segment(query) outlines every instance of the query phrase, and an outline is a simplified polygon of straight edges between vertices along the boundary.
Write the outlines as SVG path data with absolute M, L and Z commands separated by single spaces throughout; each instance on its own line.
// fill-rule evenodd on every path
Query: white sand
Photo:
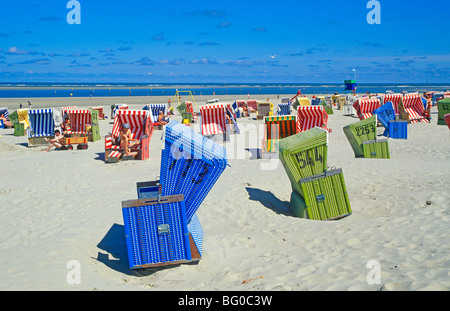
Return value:
M 431 124 L 421 123 L 408 125 L 408 140 L 389 139 L 390 159 L 356 159 L 342 129 L 347 124 L 359 121 L 356 117 L 342 116 L 342 111 L 335 110 L 328 123 L 333 130 L 329 137 L 328 165 L 343 169 L 353 214 L 338 221 L 314 221 L 293 217 L 287 208 L 292 188 L 282 165 L 272 170 L 260 169 L 271 160 L 249 160 L 250 153 L 245 151 L 246 159 L 230 159 L 228 166 L 197 212 L 204 231 L 203 257 L 197 265 L 186 265 L 138 272 L 129 270 L 120 201 L 137 199 L 136 182 L 154 180 L 159 174 L 162 131 L 155 131 L 150 144 L 150 159 L 145 161 L 130 161 L 108 164 L 103 161 L 104 141 L 90 143 L 87 151 L 53 151 L 41 154 L 42 147 L 28 148 L 26 137 L 14 137 L 12 129 L 0 130 L 0 165 L 2 169 L 0 193 L 1 220 L 0 231 L 0 290 L 272 290 L 393 290 L 450 290 L 450 263 L 448 238 L 450 234 L 450 193 L 448 185 L 450 178 L 450 132 L 447 126 L 436 126 L 437 110 L 434 106 Z M 33 108 L 71 106 L 71 99 L 32 99 Z M 109 116 L 109 105 L 123 100 L 104 99 L 77 99 L 77 106 L 104 105 Z M 373 268 L 366 264 L 374 260 L 380 263 L 380 284 L 368 284 L 367 277 Z M 80 262 L 81 284 L 69 284 L 66 277 L 74 270 L 71 261 Z M 150 99 L 135 98 L 133 102 L 127 101 L 132 109 L 141 109 Z M 102 137 L 112 129 L 111 119 L 100 121 Z M 18 101 L 2 99 L 0 106 L 10 105 L 11 111 L 18 108 Z M 263 122 L 240 118 L 239 125 L 249 127 Z M 247 148 L 261 148 L 260 139 L 247 142 Z M 225 144 L 228 148 L 238 136 L 232 136 L 232 141 Z M 167 102 L 166 98 L 151 100 Z

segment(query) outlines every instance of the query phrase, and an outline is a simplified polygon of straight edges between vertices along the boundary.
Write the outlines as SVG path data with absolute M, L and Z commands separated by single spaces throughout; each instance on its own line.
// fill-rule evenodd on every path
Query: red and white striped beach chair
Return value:
M 384 98 L 383 103 L 392 102 L 394 110 L 396 115 L 399 115 L 399 110 L 398 106 L 402 99 L 403 94 L 388 94 L 384 96 Z
M 360 120 L 363 120 L 369 118 L 373 115 L 373 111 L 382 106 L 379 99 L 377 98 L 360 98 L 353 104 L 353 108 L 355 109 Z
M 409 114 L 409 121 L 412 123 L 424 122 L 429 123 L 431 122 L 426 118 L 425 114 L 425 110 L 420 94 L 407 94 L 403 96 L 401 104 L 399 106 L 399 110 Z
M 89 134 L 86 130 L 86 125 L 91 125 L 91 114 L 90 110 L 84 109 L 67 109 L 69 110 L 65 110 L 64 114 L 69 117 L 70 125 L 70 129 L 68 129 L 68 134 L 86 135 Z
M 91 110 L 98 110 L 99 112 L 98 118 L 104 120 L 105 118 L 104 111 L 104 107 L 100 106 L 95 106 L 97 107 L 92 107 Z
M 111 134 L 105 137 L 105 162 L 117 162 L 123 155 L 124 150 L 118 145 L 114 144 L 122 129 L 123 124 L 129 124 L 133 139 L 136 139 L 140 141 L 139 145 L 131 149 L 132 152 L 136 152 L 138 154 L 133 159 L 141 160 L 145 160 L 149 158 L 149 146 L 154 127 L 150 117 L 149 111 L 143 110 L 135 110 L 121 109 L 116 111 L 114 121 L 112 132 Z
M 258 108 L 257 110 L 257 100 L 247 100 L 247 107 L 249 111 L 249 113 L 256 112 L 257 112 Z
M 225 114 L 226 114 L 224 105 L 220 104 L 212 104 L 210 105 L 200 106 L 201 126 L 201 131 L 202 135 L 206 136 L 220 134 L 226 134 L 227 132 L 226 118 Z
M 303 132 L 312 128 L 317 127 L 324 129 L 330 132 L 332 131 L 328 127 L 328 115 L 324 109 L 325 108 L 321 105 L 317 106 L 299 106 L 297 113 L 297 133 Z
M 78 109 L 77 106 L 69 106 L 65 107 L 62 107 L 62 115 L 63 119 L 67 114 L 67 111 L 70 110 L 76 110 Z

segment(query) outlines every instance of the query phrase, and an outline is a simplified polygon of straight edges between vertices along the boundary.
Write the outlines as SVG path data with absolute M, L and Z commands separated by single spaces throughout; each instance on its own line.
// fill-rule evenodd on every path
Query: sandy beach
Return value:
M 28 148 L 26 137 L 13 136 L 13 129 L 0 129 L 0 164 L 2 168 L 0 194 L 1 219 L 0 232 L 0 290 L 125 291 L 197 291 L 201 290 L 224 291 L 336 291 L 416 291 L 423 290 L 450 291 L 450 202 L 448 184 L 450 177 L 450 132 L 447 126 L 437 125 L 437 107 L 432 107 L 430 123 L 409 124 L 407 140 L 389 139 L 390 159 L 356 159 L 343 130 L 343 126 L 360 120 L 355 116 L 343 116 L 341 109 L 329 116 L 328 126 L 333 129 L 328 138 L 328 167 L 342 168 L 353 212 L 350 216 L 334 221 L 315 221 L 294 217 L 288 208 L 291 191 L 290 181 L 281 163 L 269 169 L 264 169 L 270 160 L 253 158 L 253 152 L 261 146 L 261 138 L 247 141 L 244 150 L 236 150 L 238 135 L 231 135 L 231 141 L 222 144 L 234 153 L 229 155 L 229 164 L 197 212 L 204 234 L 202 259 L 198 264 L 134 271 L 129 269 L 121 206 L 121 201 L 137 199 L 136 182 L 155 180 L 159 175 L 163 131 L 155 130 L 150 143 L 150 159 L 143 161 L 124 161 L 114 164 L 104 163 L 104 140 L 90 142 L 88 150 L 40 152 L 44 147 Z M 102 137 L 112 130 L 110 104 L 126 102 L 131 109 L 141 109 L 148 103 L 167 103 L 169 96 L 148 97 L 126 97 L 0 99 L 0 107 L 8 107 L 11 113 L 30 100 L 33 108 L 89 107 L 104 106 L 108 119 L 100 120 L 100 133 Z M 256 129 L 264 122 L 253 117 L 237 119 L 240 127 Z M 368 282 L 374 261 L 380 265 L 379 282 Z M 74 262 L 80 265 L 80 282 L 69 282 Z M 276 95 L 257 95 L 250 98 L 278 103 Z M 234 96 L 213 96 L 223 102 L 245 99 Z M 195 96 L 197 105 L 203 105 L 211 96 Z M 378 127 L 378 136 L 384 130 Z M 173 119 L 182 121 L 177 114 Z

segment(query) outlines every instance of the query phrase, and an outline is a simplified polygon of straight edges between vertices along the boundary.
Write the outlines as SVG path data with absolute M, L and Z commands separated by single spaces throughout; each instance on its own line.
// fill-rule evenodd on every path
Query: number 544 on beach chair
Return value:
M 105 162 L 109 163 L 113 163 L 117 162 L 121 159 L 128 160 L 132 159 L 141 160 L 145 160 L 149 158 L 149 148 L 150 140 L 152 136 L 154 128 L 148 111 L 142 110 L 130 110 L 117 110 L 115 115 L 112 133 L 105 137 Z M 120 132 L 122 129 L 124 124 L 129 124 L 133 138 L 140 142 L 138 145 L 131 149 L 133 156 L 124 156 L 124 150 L 118 142 L 120 136 Z
M 280 159 L 291 183 L 292 189 L 290 204 L 290 209 L 293 214 L 298 217 L 316 220 L 321 220 L 338 219 L 351 214 L 351 210 L 344 179 L 342 169 L 327 171 L 327 153 L 328 147 L 327 138 L 328 132 L 317 127 L 280 140 L 279 145 Z

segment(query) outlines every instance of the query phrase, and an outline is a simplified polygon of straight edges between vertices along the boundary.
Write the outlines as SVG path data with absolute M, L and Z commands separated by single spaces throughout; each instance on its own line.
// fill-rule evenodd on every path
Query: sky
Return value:
M 356 79 L 360 83 L 450 83 L 450 24 L 448 18 L 450 1 L 436 0 L 421 1 L 379 0 L 379 24 L 370 24 L 367 18 L 376 7 L 368 5 L 369 0 L 323 0 L 317 1 L 257 0 L 172 0 L 168 1 L 148 0 L 79 0 L 80 24 L 68 24 L 67 17 L 74 7 L 67 8 L 68 0 L 0 0 L 0 83 L 18 82 L 130 83 L 341 83 L 347 79 Z

